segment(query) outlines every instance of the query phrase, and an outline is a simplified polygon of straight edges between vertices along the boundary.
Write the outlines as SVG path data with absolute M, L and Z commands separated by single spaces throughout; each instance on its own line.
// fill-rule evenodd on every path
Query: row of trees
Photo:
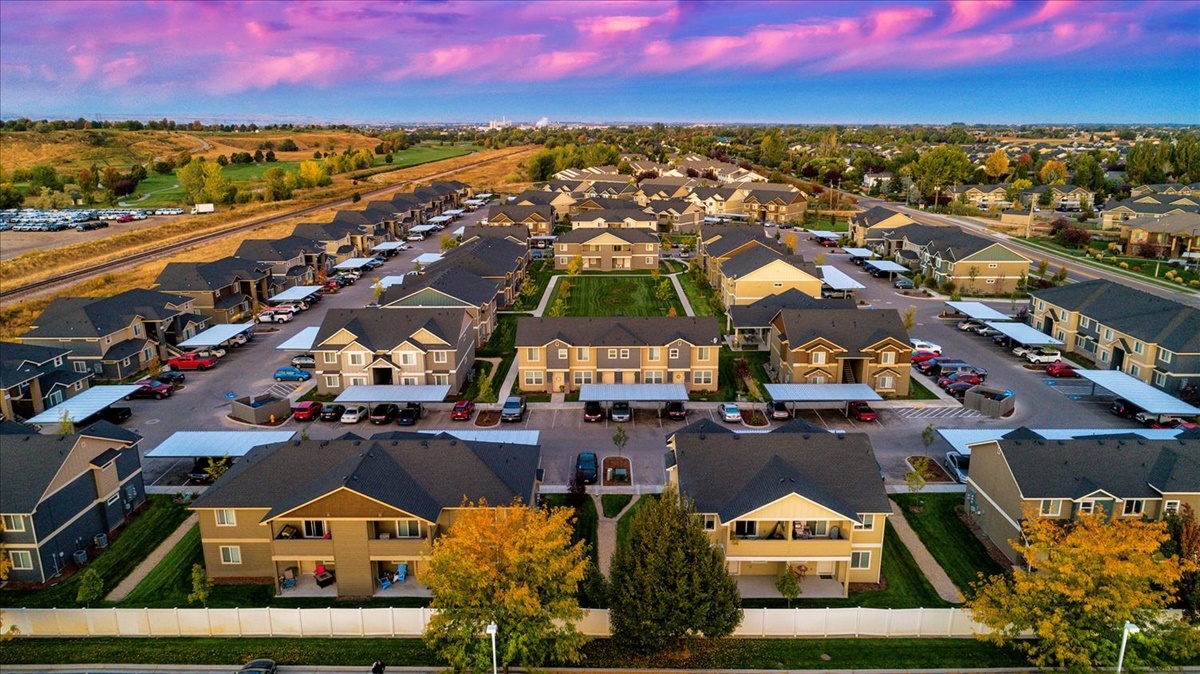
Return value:
M 557 172 L 571 168 L 582 168 L 590 166 L 615 165 L 620 162 L 620 151 L 618 147 L 605 143 L 579 145 L 573 144 L 550 146 L 540 150 L 527 160 L 526 169 L 529 179 L 536 182 L 549 181 Z

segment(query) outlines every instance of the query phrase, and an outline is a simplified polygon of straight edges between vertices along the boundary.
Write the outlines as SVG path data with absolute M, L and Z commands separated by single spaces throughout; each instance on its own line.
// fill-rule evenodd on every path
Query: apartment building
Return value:
M 771 321 L 771 365 L 779 382 L 804 384 L 855 383 L 867 384 L 880 394 L 888 394 L 902 397 L 908 395 L 911 380 L 910 367 L 912 347 L 899 312 L 892 310 L 865 311 L 857 309 L 801 309 L 797 310 L 781 310 Z
M 1018 288 L 1022 278 L 1028 277 L 1032 261 L 1001 243 L 966 233 L 955 227 L 934 227 L 916 224 L 885 230 L 883 242 L 876 246 L 882 256 L 902 256 L 906 250 L 916 262 L 919 272 L 939 284 L 952 283 L 963 295 L 1008 295 Z
M 86 390 L 93 375 L 89 370 L 75 371 L 67 357 L 71 354 L 71 349 L 6 342 L 0 342 L 0 415 L 7 419 L 30 418 Z
M 583 270 L 600 271 L 655 270 L 659 265 L 660 242 L 656 234 L 640 229 L 576 229 L 557 238 L 554 243 L 555 269 L 565 270 L 577 256 L 582 260 Z

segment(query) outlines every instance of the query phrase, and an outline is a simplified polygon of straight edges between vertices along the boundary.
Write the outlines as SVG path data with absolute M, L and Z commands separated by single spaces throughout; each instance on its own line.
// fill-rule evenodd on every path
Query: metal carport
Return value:
M 852 258 L 860 258 L 867 259 L 871 258 L 875 253 L 869 249 L 853 247 L 845 247 L 841 250 Z
M 303 300 L 321 290 L 322 286 L 316 285 L 306 285 L 302 286 L 296 286 L 283 291 L 269 298 L 268 302 L 294 301 Z
M 1169 440 L 1181 433 L 1183 429 L 1107 428 L 1075 429 L 1065 428 L 1053 429 L 1027 429 L 1047 440 L 1062 440 L 1100 436 L 1123 435 L 1134 435 L 1150 440 Z M 937 429 L 938 434 L 942 436 L 954 451 L 967 456 L 971 456 L 971 446 L 1001 439 L 1015 428 L 989 428 L 987 429 Z
M 688 401 L 688 394 L 686 388 L 683 384 L 584 384 L 580 386 L 579 400 L 585 402 L 612 402 L 616 401 L 639 402 L 667 402 Z
M 844 233 L 835 232 L 823 230 L 814 230 L 810 229 L 806 230 L 811 237 L 815 239 L 819 239 L 840 240 L 844 234 Z
M 375 246 L 370 250 L 375 251 L 392 251 L 401 249 L 405 244 L 399 241 L 386 241 Z
M 442 259 L 443 255 L 439 253 L 423 253 L 413 260 L 414 264 L 422 266 L 422 267 L 434 264 Z
M 831 409 L 830 403 L 836 403 L 838 408 L 845 408 L 846 404 L 856 401 L 881 401 L 882 397 L 867 384 L 765 384 L 764 386 L 771 400 L 791 404 L 792 408 L 813 409 Z
M 1062 346 L 1063 342 L 1023 323 L 1012 322 L 1007 320 L 999 321 L 986 320 L 986 325 L 997 330 L 1015 342 L 1029 346 Z
M 290 441 L 295 435 L 295 431 L 183 431 L 174 433 L 160 444 L 146 454 L 146 458 L 162 458 L 167 459 L 213 457 L 243 457 L 255 446 Z
M 863 263 L 864 268 L 874 269 L 880 271 L 888 273 L 904 273 L 910 270 L 906 267 L 893 261 L 887 260 L 868 260 Z
M 840 270 L 833 266 L 829 265 L 818 265 L 817 268 L 822 272 L 824 284 L 835 290 L 858 290 L 866 287 L 862 284 L 857 282 Z
M 376 263 L 375 258 L 350 258 L 336 265 L 333 269 L 346 270 L 360 270 L 365 267 Z
M 241 324 L 220 324 L 207 329 L 193 337 L 178 344 L 179 347 L 188 348 L 213 347 L 221 344 L 240 334 L 252 331 L 255 323 L 248 322 Z
M 1093 395 L 1097 385 L 1128 401 L 1135 406 L 1152 414 L 1186 416 L 1200 415 L 1200 409 L 1182 401 L 1129 375 L 1117 370 L 1092 370 L 1076 369 L 1079 376 L 1093 382 Z
M 343 404 L 404 403 L 435 403 L 444 401 L 450 390 L 450 385 L 358 385 L 346 387 L 334 402 Z
M 985 321 L 1009 321 L 1013 320 L 1011 317 L 987 306 L 980 302 L 952 301 L 948 301 L 944 303 L 953 310 L 970 318 Z
M 27 423 L 42 425 L 55 423 L 64 420 L 75 422 L 86 418 L 123 399 L 141 387 L 137 385 L 98 385 L 90 388 L 63 402 L 48 409 L 28 420 Z
M 305 327 L 282 343 L 275 347 L 278 350 L 289 350 L 306 351 L 310 350 L 320 329 L 319 326 Z

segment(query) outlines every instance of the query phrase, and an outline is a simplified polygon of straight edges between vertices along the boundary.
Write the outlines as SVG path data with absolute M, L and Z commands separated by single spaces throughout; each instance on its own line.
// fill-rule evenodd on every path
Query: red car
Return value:
M 167 384 L 151 379 L 146 379 L 135 382 L 135 385 L 142 387 L 125 396 L 126 400 L 133 398 L 152 398 L 160 400 L 171 395 L 174 390 L 172 384 Z
M 822 239 L 820 243 L 821 246 L 830 248 L 834 248 L 838 247 L 840 241 L 833 239 Z
M 911 355 L 911 363 L 914 365 L 930 360 L 939 356 L 938 352 L 926 350 L 914 350 Z
M 195 353 L 186 353 L 179 356 L 172 358 L 167 361 L 167 365 L 173 369 L 180 370 L 206 370 L 216 365 L 218 359 L 214 356 L 200 356 Z
M 297 404 L 293 409 L 293 417 L 299 421 L 311 421 L 317 419 L 321 413 L 323 409 L 322 403 L 314 401 L 304 401 Z
M 877 420 L 877 413 L 865 402 L 859 401 L 849 403 L 848 409 L 849 415 L 854 419 L 865 422 L 872 422 Z
M 974 385 L 982 383 L 982 378 L 973 373 L 955 373 L 939 378 L 938 383 L 939 387 L 946 389 L 950 384 L 961 383 L 968 383 Z
M 475 408 L 475 402 L 467 400 L 463 400 L 455 403 L 451 413 L 451 420 L 470 420 Z
M 1152 423 L 1149 427 L 1153 429 L 1193 429 L 1197 428 L 1197 423 L 1189 422 L 1176 418 L 1168 418 Z
M 1055 377 L 1059 377 L 1074 378 L 1079 376 L 1076 370 L 1067 363 L 1062 361 L 1057 361 L 1047 365 L 1045 370 L 1048 375 Z

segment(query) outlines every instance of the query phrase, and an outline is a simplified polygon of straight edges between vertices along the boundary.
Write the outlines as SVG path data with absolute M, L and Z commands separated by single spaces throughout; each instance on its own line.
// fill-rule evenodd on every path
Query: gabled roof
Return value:
M 303 223 L 296 226 L 293 231 L 293 235 L 299 236 L 322 242 L 331 241 L 337 241 L 351 235 L 360 235 L 364 233 L 361 226 L 344 223 Z
M 460 507 L 465 499 L 473 501 L 484 499 L 491 505 L 508 505 L 518 498 L 526 501 L 531 498 L 540 460 L 540 446 L 466 441 L 440 436 L 419 440 L 369 440 L 297 441 L 257 447 L 235 464 L 194 504 L 198 508 L 268 508 L 268 520 L 343 488 L 433 523 L 443 509 Z
M 579 228 L 559 236 L 555 243 L 585 243 L 602 236 L 612 236 L 631 244 L 659 243 L 658 235 L 639 228 Z
M 327 312 L 313 342 L 313 349 L 336 348 L 341 346 L 323 347 L 324 342 L 343 329 L 354 335 L 356 342 L 375 352 L 389 351 L 409 340 L 418 342 L 411 337 L 422 328 L 443 340 L 452 348 L 457 347 L 459 338 L 469 323 L 469 318 L 465 309 L 411 307 L 403 309 L 368 308 L 364 309 L 332 309 Z
M 1200 353 L 1200 311 L 1192 307 L 1104 280 L 1097 279 L 1032 292 L 1035 298 L 1073 312 L 1078 312 L 1102 324 L 1141 340 L 1178 353 Z
M 550 318 L 518 317 L 515 345 L 519 347 L 543 346 L 557 339 L 576 346 L 662 346 L 679 339 L 696 346 L 714 345 L 719 343 L 720 332 L 718 319 L 714 317 L 570 317 Z
M 263 262 L 280 262 L 293 259 L 303 254 L 316 254 L 325 252 L 323 245 L 317 241 L 301 236 L 292 235 L 277 239 L 248 239 L 243 241 L 235 253 L 236 257 Z
M 234 256 L 230 256 L 211 262 L 169 262 L 154 282 L 163 289 L 174 291 L 185 290 L 218 290 L 231 284 L 235 279 L 252 280 L 260 279 L 270 275 L 269 267 L 258 261 Z
M 529 231 L 525 225 L 516 224 L 512 225 L 474 225 L 463 227 L 462 242 L 470 242 L 472 239 L 486 237 L 507 238 L 524 245 L 528 245 Z
M 636 203 L 628 199 L 601 197 L 583 197 L 576 200 L 573 206 L 581 212 L 588 212 L 598 210 L 607 210 L 636 209 L 640 208 Z
M 767 236 L 761 226 L 729 224 L 723 225 L 701 226 L 698 239 L 703 242 L 703 246 L 706 254 L 712 257 L 720 257 L 752 241 L 780 251 L 786 250 L 773 239 Z
M 72 351 L 68 349 L 11 342 L 0 342 L 0 388 L 9 388 L 38 377 L 42 370 L 42 366 L 52 362 L 57 358 L 64 358 Z
M 622 208 L 609 208 L 585 210 L 581 211 L 571 219 L 576 222 L 587 221 L 589 222 L 602 219 L 606 222 L 622 222 L 628 219 L 641 222 L 656 221 L 656 216 L 641 209 L 632 202 L 627 202 L 630 207 Z
M 1200 235 L 1200 212 L 1176 212 L 1160 217 L 1149 216 L 1132 219 L 1122 223 L 1122 227 L 1127 227 L 1131 229 L 1141 229 L 1149 232 L 1175 234 Z
M 780 310 L 783 328 L 782 337 L 787 340 L 789 349 L 795 349 L 817 339 L 828 341 L 846 350 L 846 357 L 857 357 L 868 356 L 864 350 L 886 339 L 891 338 L 907 344 L 908 335 L 898 311 L 894 310 L 865 311 L 857 309 L 836 309 L 810 310 Z
M 526 205 L 522 202 L 528 202 L 528 205 L 549 205 L 563 193 L 560 192 L 541 190 L 526 190 L 515 196 L 513 205 Z M 493 206 L 493 212 L 497 209 Z
M 819 280 L 821 275 L 812 263 L 807 263 L 802 256 L 794 255 L 788 255 L 783 251 L 761 245 L 752 247 L 722 262 L 720 268 L 722 275 L 728 278 L 741 277 L 756 271 L 767 265 L 777 261 L 783 261 L 795 268 L 802 271 Z
M 857 433 L 837 434 L 819 433 L 807 435 L 788 433 L 761 434 L 683 434 L 675 438 L 675 449 L 681 492 L 694 501 L 697 512 L 718 514 L 722 522 L 728 522 L 794 493 L 855 521 L 860 513 L 889 513 L 891 509 L 868 436 Z
M 466 269 L 483 278 L 502 277 L 517 270 L 528 253 L 527 246 L 507 239 L 495 237 L 483 237 L 459 246 L 445 253 L 439 264 L 447 267 L 456 266 Z
M 477 307 L 494 300 L 501 287 L 499 282 L 482 278 L 465 269 L 455 266 L 447 267 L 439 265 L 432 271 L 419 275 L 406 277 L 405 283 L 391 286 L 385 290 L 378 303 L 381 307 L 388 308 L 391 303 L 399 303 L 410 307 L 403 300 L 427 289 L 435 290 L 449 297 L 457 299 Z
M 861 226 L 866 227 L 872 227 L 892 217 L 899 216 L 910 222 L 915 222 L 907 215 L 889 208 L 882 206 L 876 206 L 851 217 Z
M 80 297 L 58 298 L 52 301 L 34 322 L 35 327 L 22 336 L 42 338 L 97 337 L 111 334 L 127 327 L 138 317 L 148 321 L 165 321 L 184 313 L 181 307 L 192 301 L 190 297 L 156 290 L 134 289 L 106 298 Z
M 936 254 L 945 259 L 953 261 L 961 260 L 996 244 L 997 242 L 964 232 L 956 227 L 939 227 L 916 224 L 910 224 L 892 229 L 884 233 L 885 237 L 894 240 L 904 239 L 911 244 L 922 247 L 930 254 Z
M 1162 492 L 1200 492 L 1200 439 L 1166 440 L 1081 438 L 1070 440 L 999 440 L 999 447 L 1025 499 L 1076 499 L 1100 490 L 1122 499 L 1160 498 Z
M 680 198 L 668 199 L 651 200 L 647 203 L 646 210 L 656 214 L 669 213 L 683 214 L 689 210 L 697 211 L 700 208 L 696 203 Z
M 46 435 L 29 432 L 22 434 L 5 432 L 0 447 L 0 508 L 0 513 L 11 514 L 27 514 L 32 512 L 82 436 L 86 435 L 114 440 L 122 445 L 132 445 L 141 437 L 105 422 L 98 422 L 81 433 L 69 435 Z
M 734 326 L 741 328 L 766 327 L 781 309 L 856 309 L 856 302 L 851 299 L 817 299 L 793 288 L 777 294 L 766 297 L 748 305 L 731 305 L 727 310 Z
M 554 219 L 552 206 L 547 205 L 522 205 L 506 204 L 508 205 L 493 206 L 489 212 L 489 222 L 495 220 L 500 216 L 504 216 L 514 222 L 523 222 L 536 216 L 547 222 L 553 223 Z

